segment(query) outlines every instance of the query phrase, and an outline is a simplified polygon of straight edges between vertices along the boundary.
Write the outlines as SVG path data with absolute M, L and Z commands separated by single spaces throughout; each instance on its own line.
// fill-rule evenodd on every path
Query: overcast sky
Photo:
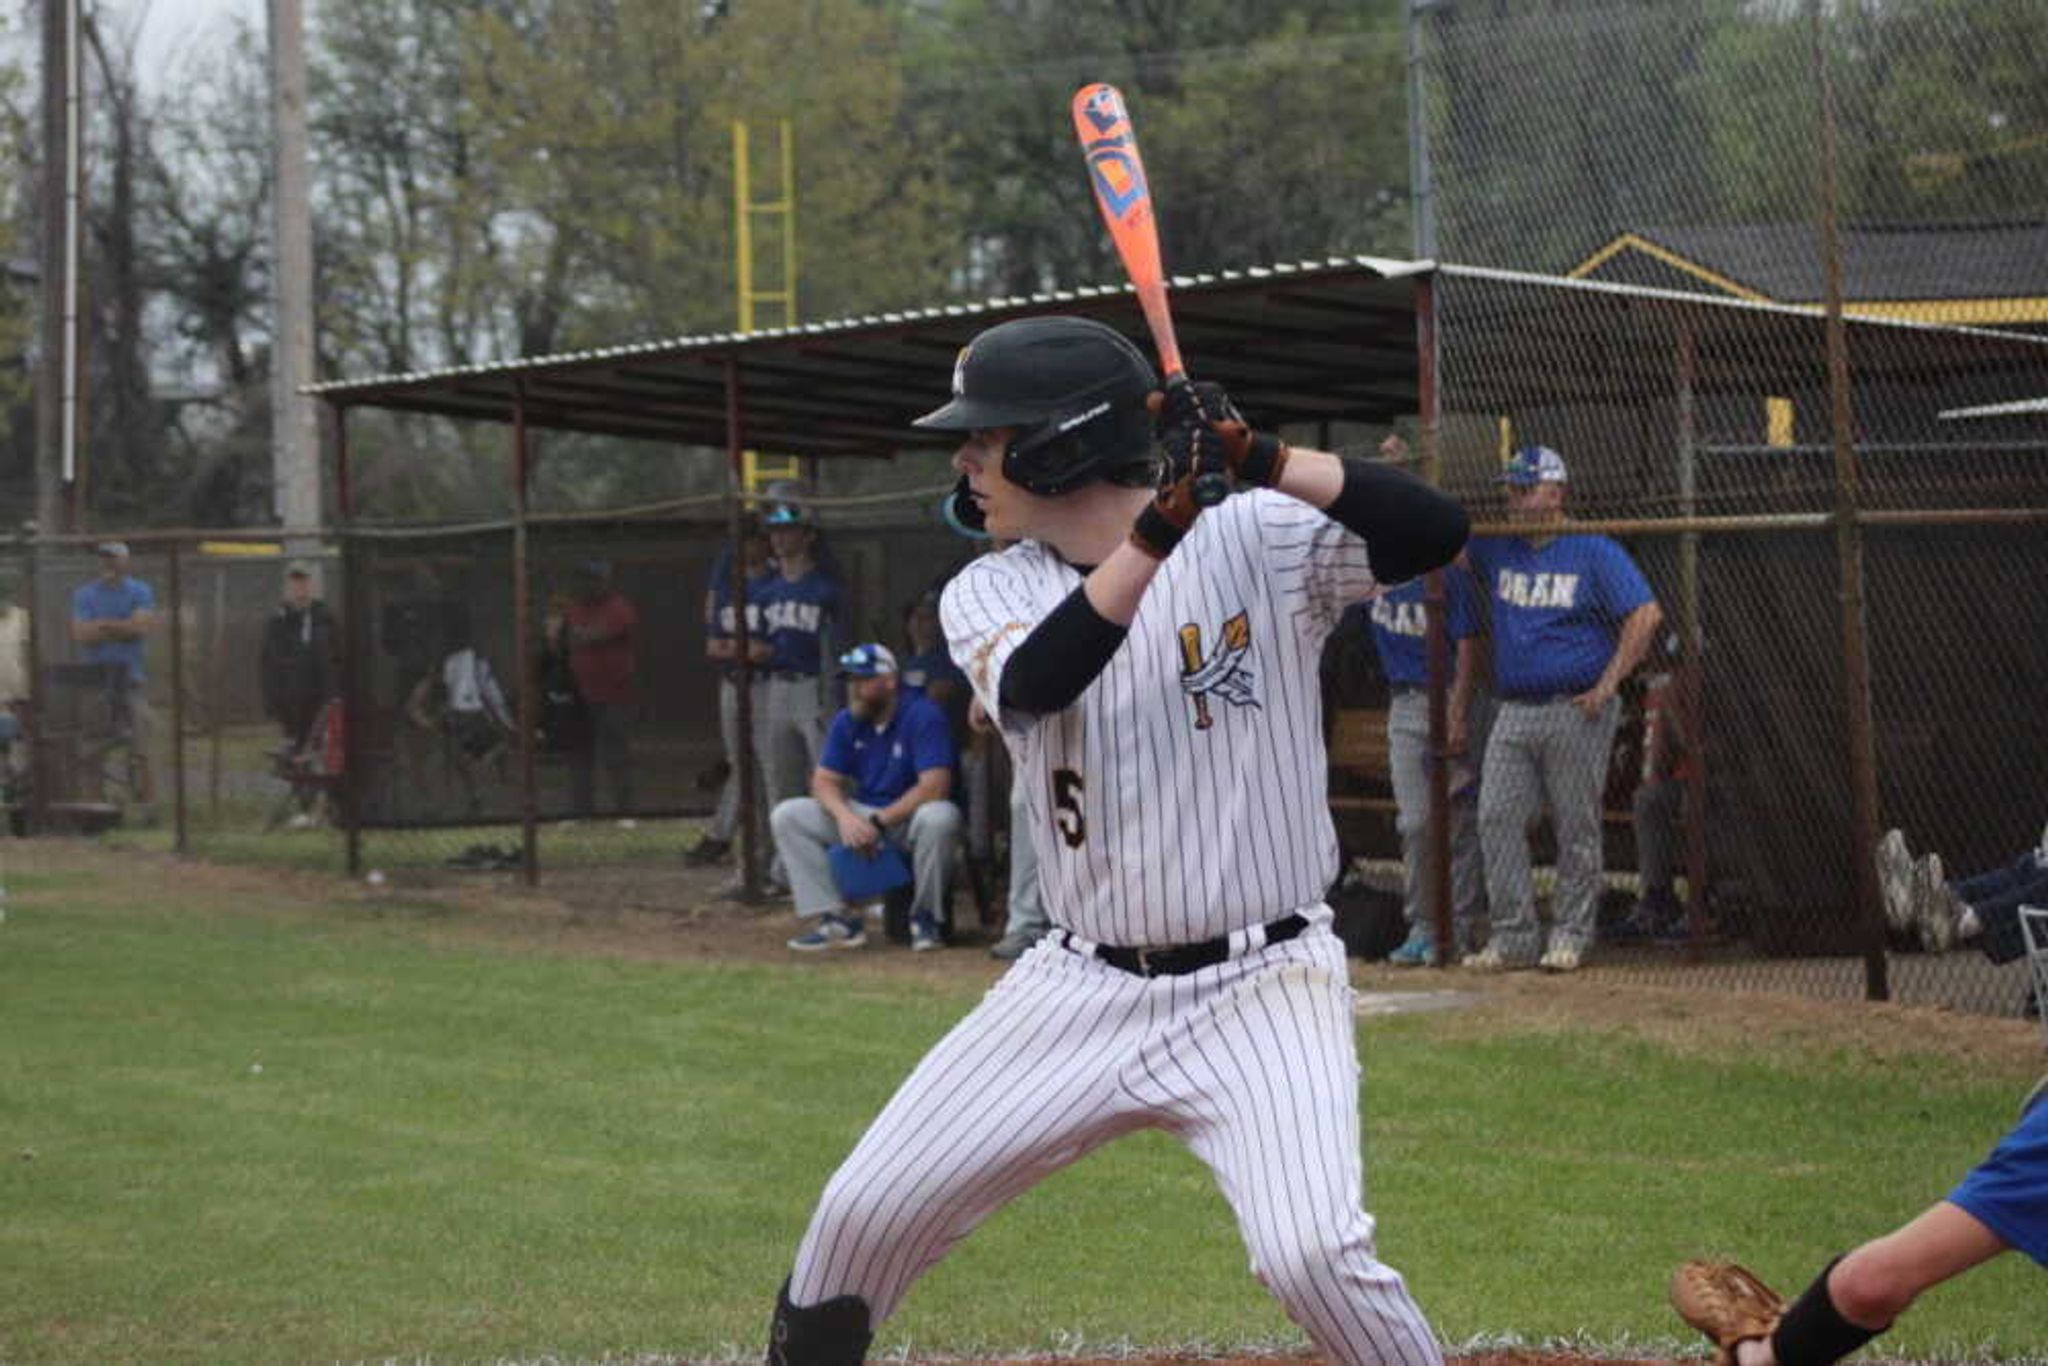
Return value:
M 197 46 L 226 40 L 235 18 L 245 18 L 260 28 L 265 21 L 267 0 L 98 0 L 98 11 L 109 25 L 126 33 L 140 24 L 138 47 L 139 64 L 145 82 L 152 83 L 165 66 Z

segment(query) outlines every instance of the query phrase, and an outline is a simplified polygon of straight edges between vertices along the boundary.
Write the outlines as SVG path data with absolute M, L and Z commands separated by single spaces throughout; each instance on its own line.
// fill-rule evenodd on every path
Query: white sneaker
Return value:
M 1503 957 L 1497 948 L 1490 946 L 1463 958 L 1460 965 L 1475 972 L 1486 973 L 1526 970 L 1534 966 L 1532 962 L 1525 960 L 1510 960 Z
M 1584 955 L 1583 950 L 1576 947 L 1559 945 L 1550 948 L 1539 958 L 1538 967 L 1543 971 L 1555 973 L 1567 973 L 1577 971 L 1582 963 Z
M 1876 846 L 1875 862 L 1879 888 L 1887 921 L 1895 931 L 1903 933 L 1910 931 L 1913 919 L 1912 885 L 1915 867 L 1901 830 L 1893 829 L 1886 832 Z
M 1930 853 L 1915 866 L 1911 895 L 1911 920 L 1924 946 L 1931 952 L 1944 953 L 1953 947 L 1956 937 L 1956 918 L 1952 899 L 1946 884 L 1940 855 Z

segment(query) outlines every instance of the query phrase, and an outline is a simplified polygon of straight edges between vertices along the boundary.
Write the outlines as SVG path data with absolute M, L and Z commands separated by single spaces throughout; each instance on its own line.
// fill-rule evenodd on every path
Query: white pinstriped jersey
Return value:
M 966 566 L 944 591 L 940 613 L 952 653 L 1005 733 L 1028 801 L 1047 911 L 1055 924 L 1100 943 L 1130 946 L 1178 944 L 1210 939 L 1318 902 L 1337 872 L 1338 848 L 1328 809 L 1319 676 L 1321 649 L 1345 607 L 1376 591 L 1364 541 L 1320 511 L 1285 494 L 1260 490 L 1238 494 L 1204 513 L 1146 590 L 1127 639 L 1071 708 L 1043 718 L 1003 712 L 996 701 L 1002 670 L 1014 648 L 1080 583 L 1082 575 L 1044 544 L 1031 540 Z

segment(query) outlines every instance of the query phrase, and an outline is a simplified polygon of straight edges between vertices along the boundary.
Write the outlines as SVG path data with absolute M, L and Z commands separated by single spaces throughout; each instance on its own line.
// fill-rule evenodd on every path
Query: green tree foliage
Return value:
M 1443 207 L 1443 255 L 1450 259 L 1551 270 L 1565 268 L 1619 231 L 1673 224 L 1809 222 L 1816 215 L 1818 89 L 1811 13 L 1806 5 L 1770 0 L 1606 0 L 1592 5 L 1556 0 L 1501 0 L 1440 10 L 1430 27 L 1430 131 Z M 1845 221 L 1919 222 L 2040 218 L 2048 208 L 2048 95 L 2037 75 L 2048 58 L 2048 10 L 2035 0 L 1843 0 L 1824 14 L 1823 33 L 1837 103 L 1839 204 Z
M 971 205 L 962 283 L 976 292 L 1006 293 L 1119 278 L 1117 264 L 1095 212 L 1067 110 L 1072 92 L 1089 81 L 1110 80 L 1126 93 L 1153 188 L 1169 270 L 1184 273 L 1348 252 L 1405 253 L 1408 235 L 1402 38 L 1398 3 L 1243 3 L 1221 0 L 958 0 L 922 25 L 920 60 L 911 79 L 918 109 L 935 114 L 958 138 L 952 177 Z

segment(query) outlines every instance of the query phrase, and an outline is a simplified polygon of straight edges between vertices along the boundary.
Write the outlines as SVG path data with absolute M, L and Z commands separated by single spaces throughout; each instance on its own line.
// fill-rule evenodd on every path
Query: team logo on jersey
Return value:
M 1234 706 L 1258 708 L 1260 704 L 1253 691 L 1255 678 L 1245 662 L 1251 647 L 1248 614 L 1242 611 L 1224 621 L 1217 646 L 1205 656 L 1200 625 L 1191 623 L 1181 625 L 1177 631 L 1182 653 L 1181 688 L 1191 699 L 1196 730 L 1208 729 L 1213 723 L 1208 700 L 1213 695 Z

